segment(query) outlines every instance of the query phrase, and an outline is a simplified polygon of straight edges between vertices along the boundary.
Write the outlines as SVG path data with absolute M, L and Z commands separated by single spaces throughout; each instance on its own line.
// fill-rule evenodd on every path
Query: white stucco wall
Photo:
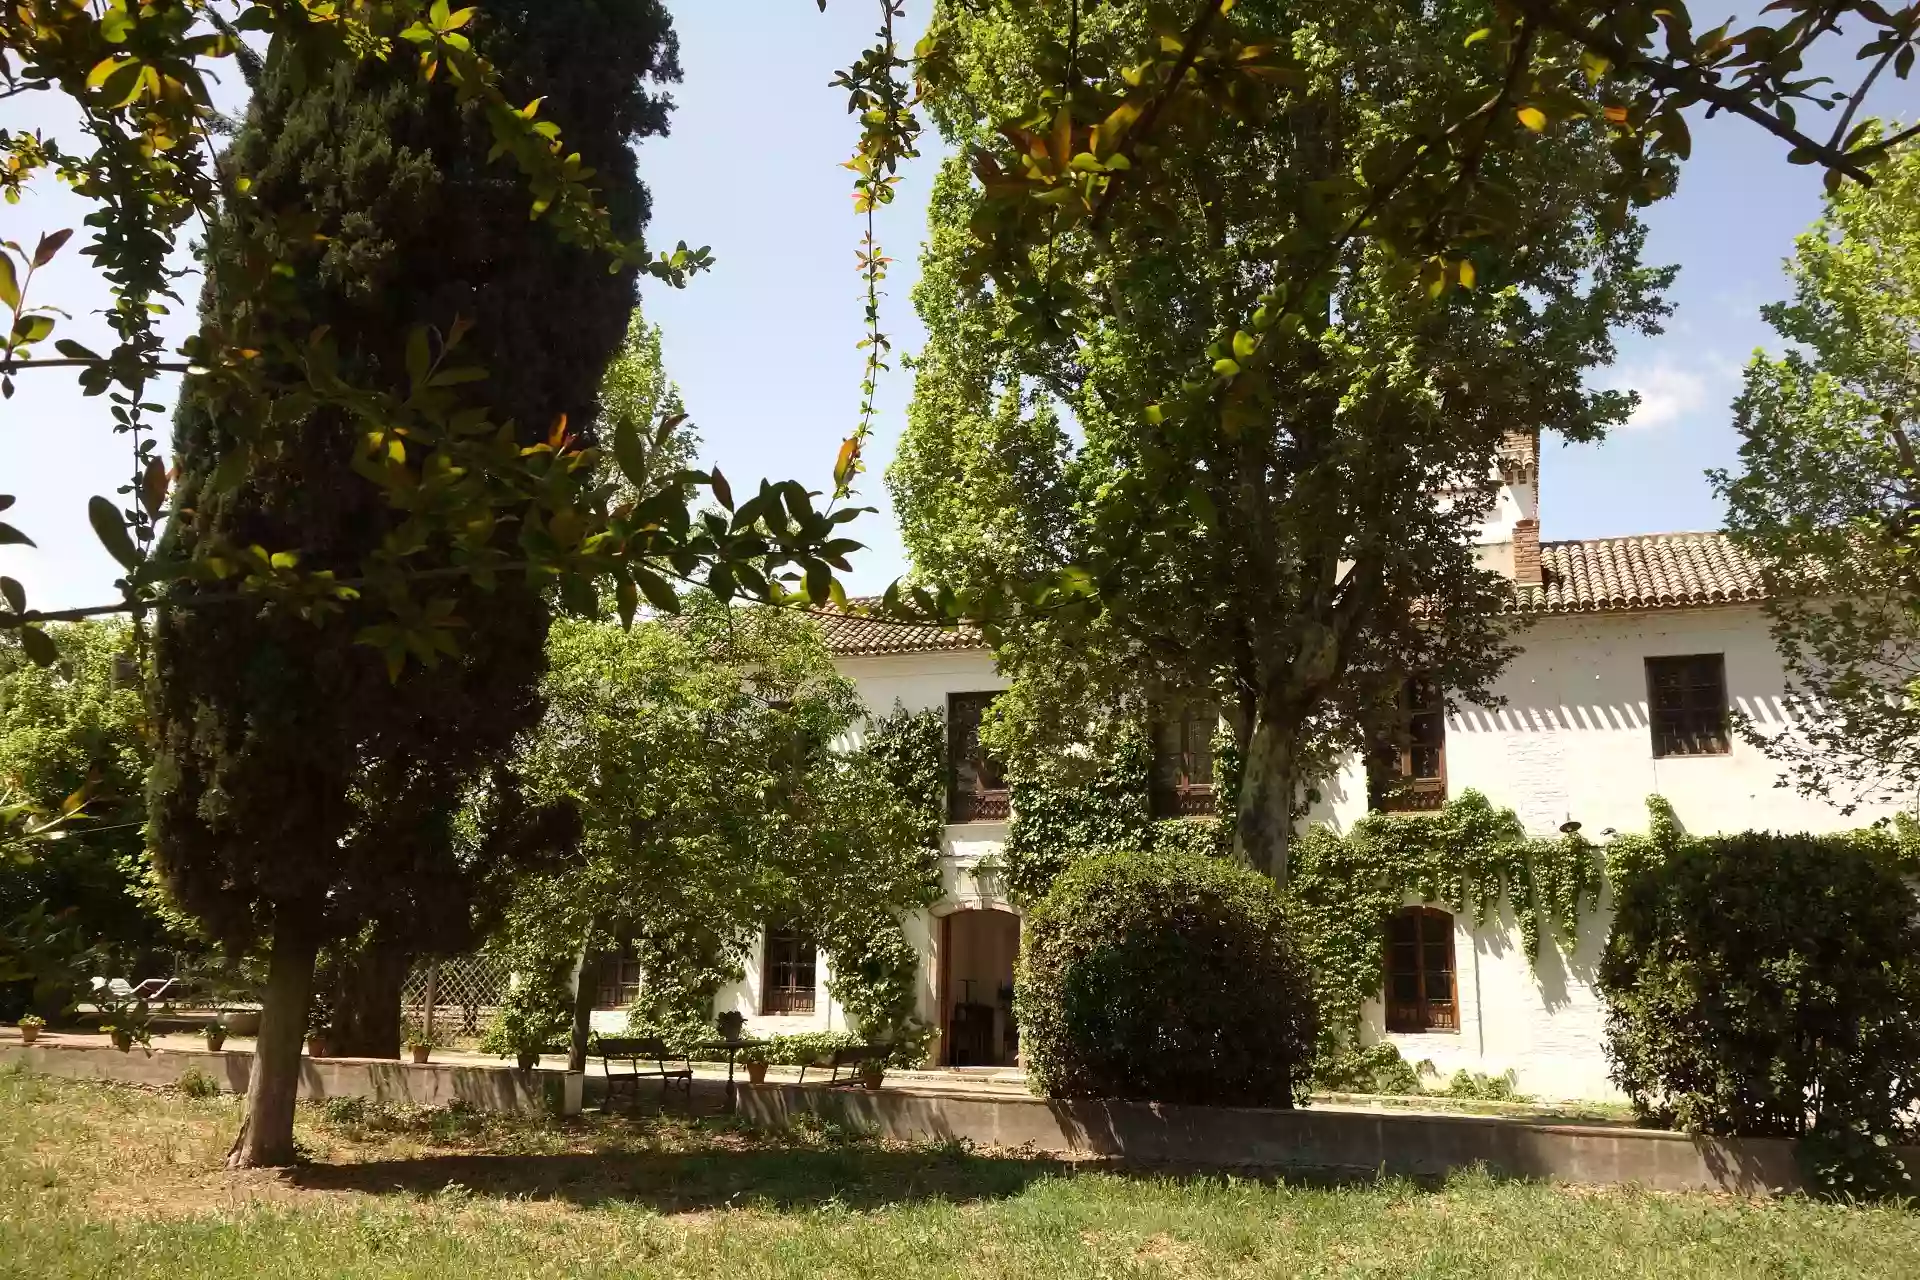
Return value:
M 1518 638 L 1525 647 L 1495 687 L 1506 706 L 1460 708 L 1447 717 L 1446 759 L 1449 795 L 1477 788 L 1498 806 L 1513 808 L 1531 834 L 1551 835 L 1571 817 L 1591 839 L 1646 830 L 1646 797 L 1664 795 L 1687 830 L 1701 834 L 1743 830 L 1832 831 L 1868 824 L 1883 812 L 1869 809 L 1850 815 L 1775 785 L 1781 770 L 1761 752 L 1735 737 L 1729 755 L 1657 759 L 1652 752 L 1644 662 L 1649 657 L 1723 653 L 1730 705 L 1771 730 L 1782 726 L 1782 671 L 1759 610 L 1748 605 L 1651 613 L 1553 617 L 1530 626 Z M 1455 952 L 1462 1025 L 1459 1034 L 1385 1035 L 1383 1011 L 1376 1003 L 1365 1012 L 1367 1034 L 1392 1040 L 1411 1063 L 1430 1058 L 1444 1077 L 1459 1068 L 1494 1073 L 1513 1068 L 1523 1091 L 1553 1098 L 1615 1097 L 1605 1071 L 1603 1006 L 1593 986 L 1610 916 L 1603 913 L 1584 922 L 1571 959 L 1549 944 L 1534 977 L 1510 912 L 1477 931 L 1468 919 L 1455 919 Z M 1356 762 L 1327 788 L 1329 802 L 1314 816 L 1343 830 L 1367 812 L 1364 773 Z
M 1542 619 L 1517 637 L 1525 648 L 1495 687 L 1505 706 L 1458 708 L 1448 716 L 1446 752 L 1450 795 L 1472 788 L 1516 812 L 1531 833 L 1549 835 L 1571 817 L 1593 838 L 1645 828 L 1647 796 L 1666 796 L 1689 831 L 1702 833 L 1760 828 L 1819 831 L 1843 829 L 1873 820 L 1876 811 L 1849 816 L 1775 785 L 1780 771 L 1764 754 L 1736 739 L 1727 756 L 1657 759 L 1652 754 L 1644 663 L 1646 657 L 1723 653 L 1731 705 L 1767 727 L 1780 726 L 1782 674 L 1761 613 L 1749 605 Z M 1592 985 L 1608 930 L 1605 906 L 1585 923 L 1570 956 L 1549 942 L 1536 972 L 1529 966 L 1510 910 L 1477 929 L 1465 916 L 1454 921 L 1460 1032 L 1390 1036 L 1411 1063 L 1430 1059 L 1443 1078 L 1462 1068 L 1496 1074 L 1512 1068 L 1523 1091 L 1550 1098 L 1614 1097 L 1604 1054 L 1604 1009 Z M 942 902 L 907 927 L 922 956 L 921 1017 L 938 1020 L 939 918 L 955 911 L 1010 908 L 992 865 L 1007 835 L 1005 823 L 973 823 L 947 828 Z M 974 651 L 844 659 L 840 665 L 873 713 L 944 706 L 948 694 L 1004 688 L 987 652 Z M 757 956 L 747 979 L 724 994 L 759 1033 L 846 1026 L 824 989 L 827 961 L 822 957 L 819 1011 L 809 1019 L 758 1019 Z M 1320 786 L 1323 798 L 1309 818 L 1344 830 L 1366 813 L 1367 786 L 1358 761 Z M 1535 494 L 1508 489 L 1488 523 L 1493 531 L 1535 514 Z M 1382 1009 L 1376 1003 L 1365 1012 L 1366 1035 L 1384 1037 Z

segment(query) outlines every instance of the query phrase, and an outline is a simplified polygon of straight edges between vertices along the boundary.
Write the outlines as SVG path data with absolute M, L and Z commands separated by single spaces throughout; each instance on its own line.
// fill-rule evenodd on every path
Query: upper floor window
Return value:
M 996 692 L 953 693 L 948 696 L 948 774 L 949 822 L 1002 821 L 1009 815 L 1009 792 L 1001 765 L 989 756 L 980 742 L 980 728 L 983 715 L 997 696 Z
M 1455 973 L 1453 916 L 1444 911 L 1426 907 L 1408 907 L 1396 912 L 1389 922 L 1386 985 L 1386 1028 L 1389 1032 L 1410 1033 L 1459 1030 Z
M 1649 657 L 1645 661 L 1653 755 L 1658 757 L 1729 754 L 1730 749 L 1729 714 L 1723 654 L 1706 654 L 1670 657 Z
M 1437 683 L 1417 676 L 1406 681 L 1401 693 L 1399 730 L 1378 744 L 1369 763 L 1370 807 L 1380 811 L 1427 811 L 1442 808 L 1447 798 L 1445 759 L 1446 718 L 1444 697 Z
M 1170 817 L 1208 815 L 1213 812 L 1214 761 L 1213 742 L 1221 719 L 1217 708 L 1209 702 L 1192 702 L 1166 710 L 1153 723 L 1152 799 L 1156 816 Z
M 812 936 L 797 928 L 784 926 L 767 928 L 763 949 L 763 977 L 761 1011 L 762 1015 L 797 1015 L 814 1013 L 816 1005 L 817 945 Z
M 636 948 L 630 941 L 621 945 L 617 952 L 607 954 L 603 960 L 596 991 L 595 1008 L 600 1009 L 624 1009 L 634 1004 L 639 997 L 641 982 L 640 962 Z

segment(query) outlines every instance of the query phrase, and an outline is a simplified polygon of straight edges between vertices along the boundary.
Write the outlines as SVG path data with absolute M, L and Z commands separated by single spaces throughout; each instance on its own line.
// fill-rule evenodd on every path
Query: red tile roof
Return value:
M 1764 596 L 1758 568 L 1721 533 L 1670 533 L 1542 544 L 1543 587 L 1523 590 L 1517 607 L 1524 612 L 1559 613 L 1604 612 L 1692 607 L 1756 601 Z
M 1524 613 L 1562 614 L 1659 610 L 1757 601 L 1764 597 L 1757 567 L 1720 533 L 1671 533 L 1542 543 L 1543 586 L 1521 589 L 1515 608 Z M 829 649 L 842 657 L 972 650 L 986 647 L 977 630 L 967 627 L 948 629 L 925 625 L 891 623 L 861 616 L 822 617 Z

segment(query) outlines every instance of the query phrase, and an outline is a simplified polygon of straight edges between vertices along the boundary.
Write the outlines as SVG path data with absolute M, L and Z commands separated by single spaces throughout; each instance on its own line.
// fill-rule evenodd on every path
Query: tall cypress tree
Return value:
M 455 587 L 459 655 L 391 680 L 380 652 L 356 641 L 368 618 L 347 612 L 315 622 L 282 605 L 231 603 L 162 611 L 154 630 L 160 746 L 149 795 L 157 865 L 175 898 L 233 945 L 268 944 L 269 981 L 245 1124 L 230 1159 L 236 1165 L 289 1162 L 299 1055 L 320 947 L 362 937 L 410 950 L 450 950 L 469 939 L 475 888 L 540 845 L 541 817 L 463 851 L 452 838 L 452 815 L 472 787 L 536 719 L 549 613 L 536 587 L 504 579 L 491 589 Z M 471 322 L 467 351 L 490 373 L 475 395 L 532 443 L 563 413 L 575 431 L 590 429 L 601 372 L 622 339 L 635 295 L 633 274 L 609 274 L 604 257 L 560 242 L 529 214 L 530 195 L 511 165 L 491 160 L 488 124 L 444 82 L 423 82 L 405 45 L 390 58 L 314 75 L 298 65 L 268 64 L 223 164 L 266 209 L 303 208 L 326 241 L 316 266 L 284 284 L 303 325 L 327 326 L 350 382 L 405 391 L 407 338 L 416 325 Z M 472 39 L 589 161 L 618 235 L 636 238 L 648 211 L 631 142 L 664 131 L 669 101 L 647 86 L 678 76 L 676 43 L 661 0 L 481 0 Z M 397 524 L 383 491 L 352 469 L 357 424 L 324 407 L 283 428 L 273 456 L 253 456 L 239 484 L 215 483 L 214 466 L 238 424 L 187 399 L 175 423 L 180 479 L 169 539 L 178 553 L 225 545 L 303 548 L 303 567 L 351 572 Z M 202 310 L 223 325 L 245 320 L 254 296 L 221 289 L 289 229 L 236 211 L 209 231 L 215 270 Z

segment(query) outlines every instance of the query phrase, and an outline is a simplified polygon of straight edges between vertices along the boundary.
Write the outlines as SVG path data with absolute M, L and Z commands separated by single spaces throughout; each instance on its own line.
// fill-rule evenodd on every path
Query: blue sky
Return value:
M 870 38 L 875 6 L 868 0 L 833 0 L 824 16 L 803 0 L 681 0 L 675 5 L 686 81 L 674 89 L 673 135 L 642 146 L 642 171 L 655 196 L 651 243 L 711 244 L 718 266 L 679 292 L 650 282 L 644 290 L 648 316 L 664 326 L 666 361 L 704 438 L 707 460 L 721 464 L 737 491 L 759 477 L 798 478 L 825 489 L 838 443 L 857 419 L 862 305 L 854 254 L 861 230 L 849 197 L 851 175 L 840 167 L 857 133 L 840 94 L 826 83 Z M 1750 352 L 1771 340 L 1757 309 L 1785 292 L 1779 265 L 1819 208 L 1819 174 L 1785 164 L 1783 146 L 1743 121 L 1695 121 L 1695 153 L 1674 199 L 1650 211 L 1649 261 L 1680 263 L 1675 315 L 1663 337 L 1627 340 L 1605 382 L 1639 389 L 1644 403 L 1633 425 L 1599 446 L 1548 446 L 1543 462 L 1543 536 L 1558 539 L 1718 527 L 1721 516 L 1703 471 L 1735 461 L 1728 407 Z M 114 569 L 85 526 L 85 500 L 120 483 L 125 446 L 109 434 L 104 402 L 84 400 L 65 383 L 27 381 L 0 413 L 0 490 L 21 497 L 9 518 L 35 536 L 43 549 L 0 548 L 0 571 L 25 580 L 35 605 L 57 607 L 109 600 Z M 879 590 L 905 567 L 880 478 L 903 423 L 911 379 L 897 364 L 885 381 L 862 499 L 883 509 L 853 528 L 870 549 L 855 558 L 854 590 Z M 879 239 L 896 260 L 885 298 L 885 327 L 902 353 L 924 338 L 909 303 L 933 161 L 908 166 L 897 203 L 882 216 Z M 44 230 L 77 225 L 84 208 L 53 191 L 0 210 L 0 236 L 26 241 Z M 71 336 L 104 340 L 97 320 L 82 314 L 104 298 L 71 250 L 50 274 L 46 296 L 77 313 Z M 1874 105 L 1887 114 L 1915 115 L 1913 87 L 1894 84 Z M 62 121 L 25 117 L 16 98 L 0 125 L 40 124 L 58 137 Z

